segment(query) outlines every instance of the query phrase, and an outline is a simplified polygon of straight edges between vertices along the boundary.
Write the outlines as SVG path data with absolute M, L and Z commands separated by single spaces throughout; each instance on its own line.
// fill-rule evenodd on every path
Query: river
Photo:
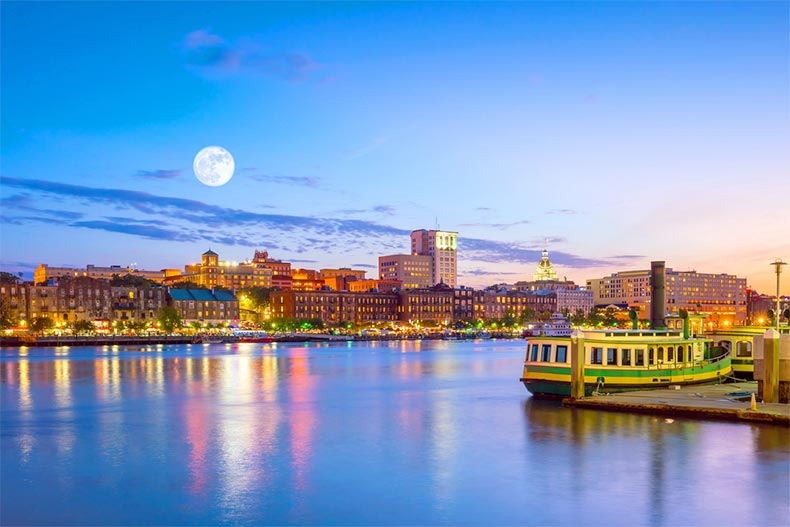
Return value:
M 455 525 L 757 526 L 786 525 L 790 514 L 790 432 L 778 426 L 676 419 L 564 408 L 558 402 L 533 400 L 518 380 L 523 359 L 523 340 L 483 340 L 479 341 L 435 341 L 31 348 L 0 349 L 0 524 L 5 525 Z

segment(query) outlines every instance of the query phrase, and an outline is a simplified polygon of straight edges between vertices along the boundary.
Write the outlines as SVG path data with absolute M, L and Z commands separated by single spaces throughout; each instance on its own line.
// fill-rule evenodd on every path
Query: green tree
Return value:
M 579 308 L 570 318 L 572 325 L 576 326 L 580 326 L 585 322 L 586 316 L 583 309 Z
M 30 330 L 36 333 L 41 333 L 45 331 L 54 327 L 54 322 L 48 317 L 34 317 L 30 322 Z
M 536 320 L 536 312 L 533 308 L 529 307 L 525 307 L 524 309 L 519 317 L 519 322 L 523 325 Z
M 0 283 L 5 284 L 17 284 L 20 280 L 19 276 L 4 271 L 0 273 Z
M 90 334 L 95 332 L 95 325 L 92 321 L 84 320 L 78 320 L 71 324 L 72 329 L 77 335 L 84 334 Z
M 617 326 L 617 321 L 614 308 L 610 307 L 607 307 L 604 313 L 602 322 L 604 326 L 608 327 L 612 327 Z
M 182 282 L 179 282 L 171 285 L 170 288 L 173 289 L 207 289 L 207 288 L 192 281 L 186 281 Z
M 10 306 L 5 300 L 0 298 L 0 329 L 4 329 L 10 327 L 18 325 L 18 320 L 14 315 Z
M 500 320 L 500 325 L 503 327 L 512 328 L 516 325 L 518 321 L 513 310 L 508 308 Z
M 130 287 L 145 288 L 158 287 L 158 284 L 150 280 L 143 277 L 131 274 L 122 275 L 114 274 L 113 275 L 110 281 L 110 285 L 116 287 Z
M 182 319 L 177 309 L 171 306 L 165 306 L 160 308 L 157 315 L 157 320 L 159 328 L 166 333 L 170 333 L 177 329 L 182 327 Z

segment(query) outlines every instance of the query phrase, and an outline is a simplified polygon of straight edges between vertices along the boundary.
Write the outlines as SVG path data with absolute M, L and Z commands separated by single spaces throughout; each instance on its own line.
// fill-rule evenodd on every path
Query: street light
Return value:
M 779 328 L 779 320 L 781 315 L 780 306 L 780 277 L 782 269 L 780 268 L 784 265 L 788 264 L 780 259 L 776 259 L 776 261 L 769 264 L 775 266 L 775 272 L 777 277 L 776 286 L 776 303 L 775 320 L 775 324 L 777 332 Z

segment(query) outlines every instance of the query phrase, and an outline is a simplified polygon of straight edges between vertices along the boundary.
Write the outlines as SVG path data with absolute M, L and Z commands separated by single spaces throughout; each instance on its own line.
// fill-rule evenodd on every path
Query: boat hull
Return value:
M 585 368 L 585 395 L 590 396 L 593 392 L 612 393 L 666 387 L 670 385 L 690 385 L 720 382 L 732 372 L 731 360 L 729 356 L 720 360 L 687 367 L 667 368 Z M 571 383 L 570 366 L 531 364 L 526 364 L 521 381 L 529 392 L 536 396 L 559 397 L 570 396 L 570 387 Z

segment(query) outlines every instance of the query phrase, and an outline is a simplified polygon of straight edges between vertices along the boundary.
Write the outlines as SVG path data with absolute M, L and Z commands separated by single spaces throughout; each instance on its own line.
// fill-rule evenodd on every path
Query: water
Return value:
M 790 432 L 776 426 L 694 421 L 563 408 L 558 403 L 532 400 L 518 380 L 523 359 L 523 341 L 487 341 L 119 347 L 7 349 L 0 356 L 0 522 L 4 525 L 206 525 L 231 524 L 410 525 L 694 525 L 786 525 L 790 514 Z

